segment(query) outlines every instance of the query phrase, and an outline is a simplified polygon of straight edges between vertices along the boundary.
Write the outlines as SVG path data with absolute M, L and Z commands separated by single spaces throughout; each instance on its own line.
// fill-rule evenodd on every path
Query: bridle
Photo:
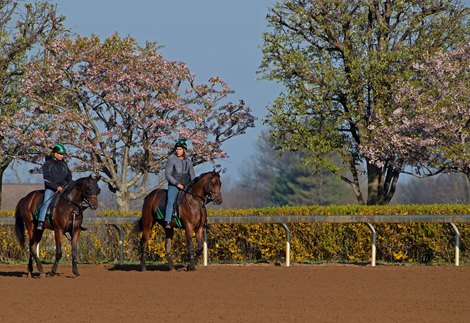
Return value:
M 89 197 L 96 195 L 94 194 L 89 194 L 88 191 L 85 190 L 84 194 L 84 198 L 82 200 L 80 204 L 68 198 L 67 195 L 61 192 L 59 192 L 60 196 L 67 202 L 79 208 L 80 212 L 82 212 L 86 209 L 92 206 L 90 202 L 89 201 Z
M 81 202 L 85 202 L 83 203 L 78 203 L 68 198 L 66 193 L 69 189 L 71 191 L 73 187 L 69 188 L 71 189 L 67 188 L 63 191 L 59 192 L 60 197 L 64 199 L 66 202 L 75 206 L 78 208 L 78 211 L 74 209 L 71 213 L 72 217 L 71 234 L 70 238 L 66 236 L 68 240 L 72 240 L 71 239 L 74 234 L 75 226 L 75 222 L 76 216 L 84 214 L 83 213 L 83 211 L 92 206 L 90 202 L 89 201 L 89 197 L 94 196 L 94 194 L 89 194 L 87 190 L 84 190 L 83 194 L 83 198 Z
M 215 195 L 213 191 L 212 190 L 212 185 L 210 185 L 210 189 L 208 193 L 207 193 L 202 196 L 194 193 L 189 190 L 185 189 L 183 189 L 184 192 L 193 196 L 199 199 L 203 202 L 203 205 L 205 205 L 215 200 Z M 193 187 L 189 188 L 192 189 L 192 188 Z M 192 186 L 194 186 L 193 184 Z

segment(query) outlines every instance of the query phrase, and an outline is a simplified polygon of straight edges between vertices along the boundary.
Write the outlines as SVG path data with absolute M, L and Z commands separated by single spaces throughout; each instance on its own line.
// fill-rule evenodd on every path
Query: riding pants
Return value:
M 172 215 L 173 211 L 173 206 L 179 190 L 176 186 L 172 185 L 168 185 L 167 200 L 166 208 L 165 213 L 165 221 L 170 223 Z
M 44 194 L 43 204 L 42 204 L 39 212 L 38 221 L 40 221 L 44 222 L 45 220 L 47 210 L 52 198 L 54 194 L 54 191 L 49 189 L 45 189 Z

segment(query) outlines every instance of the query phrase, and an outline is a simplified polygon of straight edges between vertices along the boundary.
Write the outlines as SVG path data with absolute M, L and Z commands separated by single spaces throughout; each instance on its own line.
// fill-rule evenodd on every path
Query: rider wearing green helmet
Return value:
M 44 223 L 48 207 L 54 194 L 62 191 L 72 179 L 72 174 L 63 158 L 66 153 L 64 146 L 58 143 L 51 148 L 51 155 L 47 156 L 45 162 L 42 167 L 43 175 L 45 186 L 43 202 L 39 212 L 37 230 L 44 230 Z
M 186 139 L 181 139 L 176 142 L 172 153 L 168 158 L 165 170 L 165 177 L 168 182 L 167 201 L 165 213 L 165 229 L 170 229 L 171 227 L 170 223 L 173 210 L 173 206 L 179 190 L 183 190 L 195 177 L 192 161 L 187 154 L 187 148 Z
M 58 153 L 65 156 L 66 152 L 65 148 L 60 144 L 58 143 L 56 144 L 52 147 L 52 152 L 54 153 Z

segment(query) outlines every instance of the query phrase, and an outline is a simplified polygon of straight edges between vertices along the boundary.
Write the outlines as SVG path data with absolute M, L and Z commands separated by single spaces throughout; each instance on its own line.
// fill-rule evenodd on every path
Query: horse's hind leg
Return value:
M 40 275 L 40 277 L 45 277 L 45 275 L 42 264 L 36 252 L 37 247 L 38 243 L 37 241 L 39 241 L 42 235 L 42 232 L 36 241 L 36 233 L 35 233 L 30 241 L 29 249 L 30 255 L 28 266 L 29 273 L 32 277 L 33 270 L 32 259 L 33 257 Z
M 27 270 L 28 268 L 28 277 L 32 277 L 33 271 L 33 256 L 30 250 L 29 254 L 29 258 L 28 265 Z
M 152 226 L 150 222 L 150 228 L 144 225 L 142 232 L 142 236 L 140 240 L 140 246 L 141 256 L 140 263 L 141 267 L 141 271 L 146 271 L 146 254 L 148 246 L 148 242 L 150 238 L 150 236 Z
M 145 256 L 147 251 L 148 243 L 148 239 L 145 239 L 143 235 L 140 241 L 141 259 L 140 258 L 141 271 L 146 271 L 146 261 Z
M 63 232 L 59 231 L 57 232 L 55 232 L 55 240 L 56 248 L 55 261 L 51 270 L 50 274 L 51 276 L 55 276 L 57 273 L 58 264 L 62 257 L 62 243 L 61 239 Z
M 171 229 L 166 229 L 165 232 L 166 236 L 165 241 L 165 253 L 168 265 L 170 269 L 171 270 L 175 270 L 174 261 L 173 263 L 172 254 L 172 241 L 174 234 L 174 230 L 173 228 Z

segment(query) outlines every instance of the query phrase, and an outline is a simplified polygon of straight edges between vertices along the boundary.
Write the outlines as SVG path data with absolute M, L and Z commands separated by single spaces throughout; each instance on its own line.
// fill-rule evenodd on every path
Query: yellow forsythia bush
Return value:
M 291 235 L 291 261 L 299 263 L 321 262 L 328 261 L 334 262 L 365 263 L 370 261 L 371 251 L 371 233 L 366 224 L 297 223 L 287 225 Z M 374 225 L 377 235 L 377 260 L 389 263 L 451 263 L 454 259 L 455 234 L 449 224 L 437 223 L 430 224 L 426 223 L 394 224 L 381 223 Z M 208 231 L 209 262 L 213 263 L 252 262 L 285 262 L 286 238 L 284 229 L 278 224 L 229 225 L 225 224 L 213 224 Z M 309 206 L 254 209 L 208 210 L 209 216 L 292 215 L 360 215 L 371 216 L 383 214 L 399 214 L 403 215 L 416 214 L 470 214 L 470 205 L 403 205 L 369 206 L 352 205 L 346 206 Z M 79 261 L 83 263 L 117 263 L 119 259 L 119 233 L 113 226 L 90 226 L 87 231 L 82 232 L 79 242 Z M 16 240 L 13 226 L 4 225 L 0 227 L 0 262 L 27 261 L 27 249 L 23 250 Z M 126 262 L 137 263 L 140 259 L 140 234 L 136 233 L 133 225 L 124 225 L 124 258 Z M 164 230 L 157 224 L 153 229 L 146 258 L 148 262 L 166 262 L 164 244 Z M 176 230 L 173 242 L 173 255 L 176 262 L 187 262 L 184 230 Z M 457 224 L 461 237 L 461 264 L 470 263 L 470 255 L 467 246 L 470 246 L 470 224 Z M 55 256 L 55 249 L 53 231 L 46 230 L 41 245 L 41 259 L 52 262 Z M 139 216 L 140 212 L 129 212 L 124 214 L 111 210 L 99 212 L 98 216 Z M 62 261 L 66 262 L 71 260 L 71 245 L 64 236 Z M 14 217 L 14 211 L 0 211 L 0 217 Z

